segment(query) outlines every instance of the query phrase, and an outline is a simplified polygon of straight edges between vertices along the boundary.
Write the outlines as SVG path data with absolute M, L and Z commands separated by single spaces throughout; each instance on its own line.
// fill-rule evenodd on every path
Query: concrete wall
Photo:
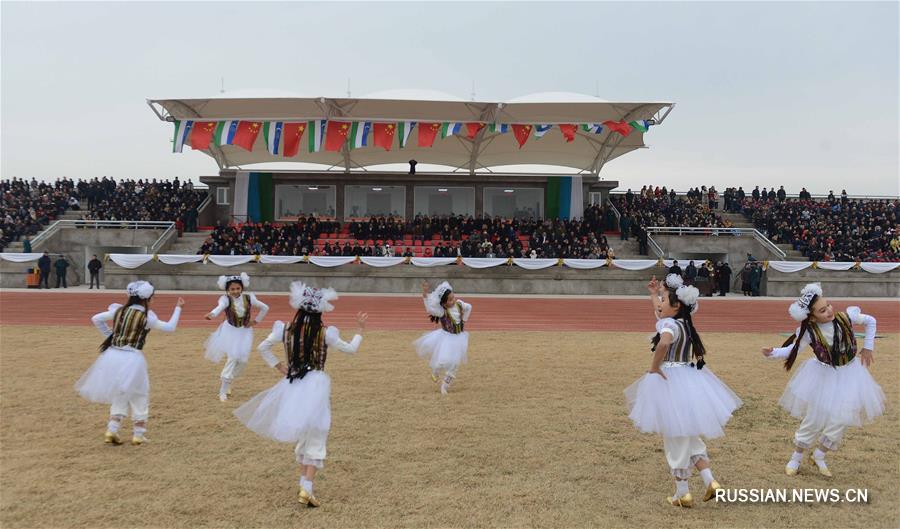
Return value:
M 85 266 L 93 254 L 102 255 L 106 253 L 145 253 L 162 234 L 164 230 L 135 229 L 94 229 L 62 228 L 42 244 L 35 251 L 46 251 L 52 254 L 65 254 L 70 263 L 66 280 L 71 287 L 88 281 L 89 277 Z M 24 275 L 27 268 L 37 267 L 36 263 L 11 263 L 0 260 L 0 287 L 24 287 Z M 50 281 L 55 282 L 55 270 Z
M 430 268 L 401 265 L 385 268 L 376 268 L 361 264 L 353 264 L 332 268 L 322 268 L 311 264 L 277 265 L 252 264 L 228 268 L 210 264 L 195 264 L 171 266 L 156 262 L 149 263 L 136 270 L 127 270 L 109 262 L 106 267 L 104 283 L 107 288 L 122 289 L 130 282 L 139 278 L 151 281 L 157 288 L 167 290 L 216 290 L 216 277 L 245 271 L 252 276 L 253 291 L 286 291 L 291 281 L 301 279 L 317 286 L 331 286 L 342 292 L 402 293 L 419 293 L 422 278 L 431 281 L 447 279 L 453 283 L 456 290 L 466 293 L 573 295 L 644 295 L 646 282 L 653 276 L 661 277 L 665 271 L 658 267 L 635 272 L 605 267 L 593 270 L 576 270 L 559 266 L 535 272 L 507 266 L 476 270 L 461 266 L 445 266 Z M 784 274 L 771 269 L 764 275 L 763 293 L 772 296 L 794 297 L 807 282 L 820 281 L 830 297 L 900 297 L 900 269 L 886 274 L 871 274 L 867 272 L 840 272 L 820 270 L 809 270 L 792 274 Z
M 781 260 L 781 257 L 773 253 L 751 236 L 739 236 L 675 235 L 662 235 L 654 234 L 653 238 L 665 252 L 667 257 L 679 260 L 702 259 L 706 256 L 715 260 L 726 259 L 734 271 L 742 266 L 747 260 L 747 253 L 751 253 L 756 258 L 760 260 Z

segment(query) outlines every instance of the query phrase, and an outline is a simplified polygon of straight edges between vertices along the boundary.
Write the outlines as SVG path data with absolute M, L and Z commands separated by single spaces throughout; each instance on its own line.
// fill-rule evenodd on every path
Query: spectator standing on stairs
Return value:
M 98 289 L 100 289 L 99 273 L 102 268 L 102 264 L 95 253 L 92 259 L 88 264 L 88 268 L 90 275 L 90 288 L 88 289 L 93 289 L 95 281 Z
M 60 288 L 61 283 L 63 288 L 67 288 L 67 280 L 66 282 L 67 269 L 70 265 L 66 259 L 64 255 L 60 255 L 54 264 L 55 269 L 57 278 L 56 284 L 56 288 Z

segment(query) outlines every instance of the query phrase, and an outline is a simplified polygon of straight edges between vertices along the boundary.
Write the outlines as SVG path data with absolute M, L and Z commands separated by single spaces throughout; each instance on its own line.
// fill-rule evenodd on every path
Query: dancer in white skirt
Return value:
M 261 436 L 280 442 L 295 443 L 295 457 L 301 468 L 299 502 L 310 507 L 317 507 L 321 504 L 314 494 L 313 482 L 317 469 L 322 468 L 326 457 L 326 444 L 331 422 L 330 399 L 330 378 L 324 371 L 328 347 L 334 347 L 346 353 L 353 354 L 358 350 L 368 314 L 357 314 L 358 332 L 349 343 L 342 340 L 336 327 L 325 327 L 322 321 L 322 313 L 334 310 L 330 302 L 339 298 L 334 290 L 309 287 L 298 281 L 291 284 L 290 305 L 298 311 L 289 325 L 276 321 L 270 335 L 257 348 L 268 365 L 279 370 L 285 377 L 271 388 L 259 394 L 235 410 L 234 414 L 247 427 Z M 279 361 L 272 352 L 274 344 L 283 344 L 286 361 Z
M 205 344 L 205 357 L 216 364 L 224 357 L 228 357 L 220 376 L 221 382 L 219 392 L 219 400 L 224 402 L 232 395 L 232 383 L 243 371 L 247 364 L 252 347 L 253 335 L 252 326 L 263 321 L 269 309 L 267 305 L 258 300 L 254 294 L 245 292 L 249 285 L 249 277 L 245 272 L 239 275 L 223 276 L 218 277 L 218 287 L 226 291 L 226 295 L 220 296 L 217 306 L 204 317 L 209 321 L 224 311 L 225 319 L 207 340 Z M 255 319 L 251 319 L 251 307 L 258 308 L 258 313 Z
M 787 475 L 798 474 L 805 450 L 820 445 L 811 453 L 811 459 L 821 475 L 832 477 L 824 457 L 828 451 L 837 449 L 848 426 L 860 426 L 883 414 L 885 395 L 867 369 L 873 362 L 873 355 L 876 321 L 874 317 L 862 314 L 859 307 L 851 306 L 844 312 L 835 312 L 829 301 L 824 297 L 820 284 L 808 284 L 801 291 L 800 298 L 789 307 L 789 314 L 801 324 L 795 334 L 784 343 L 783 347 L 762 349 L 763 355 L 770 359 L 784 359 L 784 367 L 789 371 L 795 362 L 800 349 L 810 346 L 815 356 L 803 363 L 788 384 L 780 400 L 780 405 L 794 417 L 803 419 L 794 436 L 795 449 L 785 468 Z M 858 352 L 856 339 L 853 329 L 854 324 L 865 326 L 863 349 Z
M 152 285 L 145 281 L 135 281 L 127 286 L 128 299 L 125 305 L 111 304 L 107 311 L 94 315 L 91 320 L 106 338 L 100 348 L 100 355 L 75 385 L 76 391 L 88 401 L 111 404 L 105 440 L 106 444 L 121 445 L 122 441 L 118 433 L 123 419 L 131 412 L 133 427 L 132 445 L 140 445 L 146 442 L 145 434 L 149 412 L 149 380 L 146 361 L 142 352 L 149 330 L 155 329 L 167 332 L 175 332 L 184 300 L 179 297 L 169 322 L 162 321 L 148 308 L 154 292 Z M 113 321 L 112 329 L 107 325 L 107 321 Z
M 742 405 L 741 400 L 705 366 L 706 350 L 692 322 L 692 313 L 696 311 L 699 292 L 695 287 L 683 285 L 681 277 L 671 273 L 662 285 L 654 278 L 648 285 L 657 320 L 656 328 L 657 332 L 652 341 L 654 354 L 649 371 L 624 391 L 630 410 L 629 417 L 641 432 L 662 434 L 666 458 L 676 483 L 675 495 L 667 498 L 669 504 L 680 507 L 693 507 L 693 501 L 687 481 L 691 476 L 693 467 L 699 470 L 706 487 L 703 501 L 711 500 L 720 486 L 713 476 L 706 447 L 701 437 L 716 438 L 724 435 L 723 428 L 737 408 Z
M 469 335 L 463 328 L 473 310 L 471 305 L 455 297 L 450 284 L 446 281 L 441 283 L 430 293 L 427 281 L 422 281 L 422 293 L 425 307 L 431 321 L 440 324 L 441 328 L 425 334 L 414 342 L 417 353 L 420 357 L 428 359 L 433 383 L 440 381 L 440 392 L 446 395 L 460 365 L 466 363 Z

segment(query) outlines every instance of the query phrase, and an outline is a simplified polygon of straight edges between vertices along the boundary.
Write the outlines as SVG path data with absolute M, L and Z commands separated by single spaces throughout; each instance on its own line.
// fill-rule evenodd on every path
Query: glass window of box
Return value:
M 494 217 L 526 219 L 531 218 L 543 218 L 544 208 L 544 190 L 539 188 L 502 187 L 498 188 L 489 187 L 484 189 L 484 214 Z
M 344 187 L 345 219 L 355 219 L 376 216 L 386 216 L 391 215 L 396 217 L 405 218 L 405 210 L 406 190 L 405 186 L 369 185 L 362 186 L 354 185 L 348 185 Z
M 474 216 L 474 188 L 468 187 L 420 186 L 416 186 L 414 194 L 414 210 L 416 215 L 438 216 L 443 215 L 463 215 Z
M 309 184 L 301 185 L 275 185 L 275 208 L 276 218 L 280 220 L 291 220 L 303 216 L 313 216 L 325 218 L 334 218 L 336 205 L 336 186 L 325 186 Z

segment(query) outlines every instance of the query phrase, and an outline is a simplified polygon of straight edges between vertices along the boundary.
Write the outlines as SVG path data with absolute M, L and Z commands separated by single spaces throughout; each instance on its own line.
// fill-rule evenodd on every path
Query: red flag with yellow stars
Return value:
M 397 127 L 395 123 L 373 123 L 373 127 L 374 145 L 382 147 L 387 151 L 391 150 Z
M 527 141 L 532 132 L 533 126 L 529 124 L 522 125 L 512 124 L 511 127 L 520 149 Z
M 193 149 L 198 150 L 204 150 L 208 149 L 216 129 L 217 122 L 207 122 L 195 121 L 191 129 L 190 136 L 190 144 Z
M 440 134 L 442 123 L 418 123 L 418 147 L 432 147 L 436 137 Z
M 632 130 L 630 125 L 624 121 L 615 121 L 609 120 L 602 123 L 612 131 L 617 132 L 623 136 L 628 136 Z
M 467 139 L 474 139 L 477 134 L 481 129 L 485 127 L 486 123 L 479 123 L 466 123 L 467 131 Z
M 282 127 L 283 147 L 283 157 L 292 157 L 297 155 L 299 151 L 299 146 L 302 138 L 307 126 L 307 122 L 285 122 Z
M 233 145 L 238 146 L 245 149 L 245 150 L 252 151 L 253 145 L 262 128 L 262 123 L 255 121 L 239 121 L 233 140 Z
M 558 126 L 566 141 L 567 142 L 573 142 L 575 138 L 576 130 L 576 124 L 560 124 Z
M 326 151 L 339 151 L 345 143 L 350 132 L 351 126 L 350 122 L 331 121 L 327 121 L 325 148 Z

